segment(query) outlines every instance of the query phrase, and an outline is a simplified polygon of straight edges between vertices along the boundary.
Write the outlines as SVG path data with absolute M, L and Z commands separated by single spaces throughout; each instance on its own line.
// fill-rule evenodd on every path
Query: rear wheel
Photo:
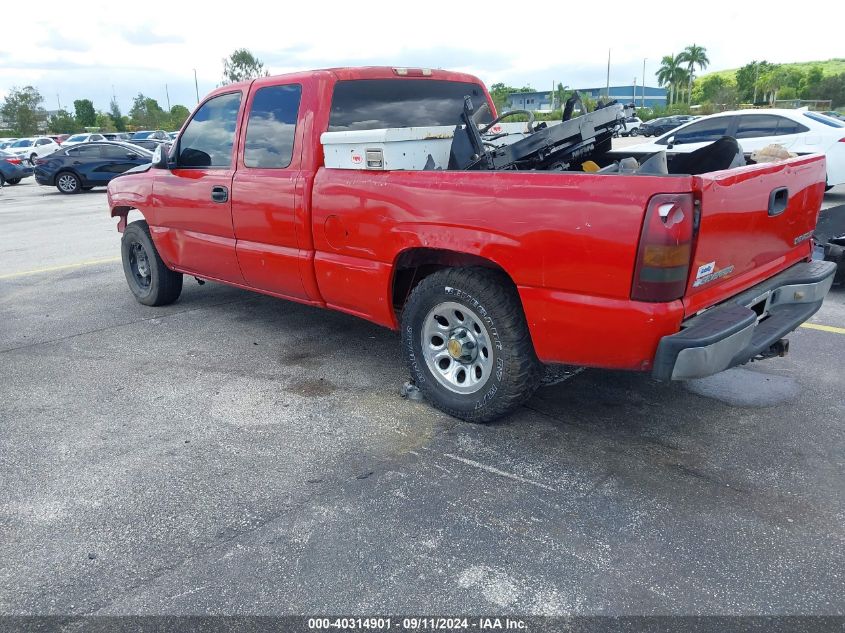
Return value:
M 137 221 L 129 224 L 123 234 L 121 252 L 124 271 L 130 289 L 137 300 L 144 305 L 153 306 L 167 305 L 177 300 L 181 293 L 183 280 L 182 274 L 172 271 L 165 265 L 152 241 L 147 223 L 143 221 Z
M 0 187 L 6 186 L 5 185 L 5 179 L 2 174 L 1 172 L 0 175 Z
M 73 172 L 63 171 L 58 174 L 56 178 L 56 186 L 59 191 L 64 194 L 73 194 L 78 193 L 81 189 L 81 183 L 78 177 Z
M 32 155 L 31 153 L 29 160 L 32 165 L 36 165 L 35 164 L 38 157 L 37 154 L 33 153 Z
M 639 135 L 639 131 L 638 128 L 634 128 L 630 130 L 629 135 L 635 137 Z
M 12 178 L 14 179 L 9 179 L 8 182 L 11 185 L 16 185 L 20 183 L 21 182 L 21 178 Z
M 403 311 L 402 322 L 403 349 L 414 381 L 426 399 L 437 408 L 453 416 L 472 422 L 489 422 L 509 412 L 531 396 L 541 380 L 543 367 L 536 357 L 516 288 L 503 273 L 484 268 L 463 268 L 438 271 L 427 277 L 414 289 Z

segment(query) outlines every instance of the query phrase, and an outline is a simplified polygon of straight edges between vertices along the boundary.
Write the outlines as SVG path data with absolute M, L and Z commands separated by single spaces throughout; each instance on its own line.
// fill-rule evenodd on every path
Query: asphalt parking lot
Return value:
M 834 289 L 812 324 L 793 333 L 791 355 L 685 384 L 656 384 L 644 375 L 592 370 L 541 391 L 514 415 L 488 427 L 463 423 L 398 395 L 406 375 L 396 334 L 356 319 L 188 278 L 180 301 L 163 309 L 140 306 L 128 291 L 118 257 L 119 239 L 102 189 L 67 197 L 29 180 L 0 194 L 0 614 L 282 614 L 286 613 L 741 614 L 843 614 L 845 610 L 845 364 L 845 289 Z M 827 207 L 845 209 L 845 191 L 828 194 Z

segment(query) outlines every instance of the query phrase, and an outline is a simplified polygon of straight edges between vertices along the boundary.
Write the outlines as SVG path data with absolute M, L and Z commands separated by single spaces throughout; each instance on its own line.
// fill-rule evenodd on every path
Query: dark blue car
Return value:
M 10 153 L 0 150 L 0 186 L 11 185 L 17 185 L 22 179 L 33 175 L 33 168 L 20 157 Z
M 56 186 L 61 193 L 72 194 L 98 186 L 106 186 L 112 178 L 132 168 L 152 162 L 152 153 L 140 147 L 121 142 L 95 142 L 76 145 L 67 149 L 63 149 L 36 161 L 35 178 L 40 185 Z

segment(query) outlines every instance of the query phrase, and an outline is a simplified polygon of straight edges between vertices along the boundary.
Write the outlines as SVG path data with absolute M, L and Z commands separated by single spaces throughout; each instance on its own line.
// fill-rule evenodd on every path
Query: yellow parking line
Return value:
M 845 328 L 823 325 L 811 323 L 803 323 L 801 327 L 839 334 L 845 334 Z
M 0 280 L 4 279 L 8 279 L 37 274 L 67 270 L 108 263 L 114 263 L 122 261 L 120 257 L 107 258 L 92 260 L 58 266 L 46 267 L 19 272 L 0 275 Z

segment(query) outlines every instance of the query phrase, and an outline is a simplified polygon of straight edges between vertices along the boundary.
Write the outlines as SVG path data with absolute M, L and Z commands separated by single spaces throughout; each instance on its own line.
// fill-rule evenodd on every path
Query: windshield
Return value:
M 87 135 L 75 135 L 70 137 L 64 142 L 81 142 L 86 140 L 87 139 Z
M 151 137 L 154 133 L 155 132 L 148 131 L 144 131 L 142 132 L 137 132 L 133 135 L 132 139 L 146 139 Z
M 22 147 L 29 147 L 33 145 L 33 140 L 29 139 L 22 139 L 12 144 L 11 147 L 15 148 Z

